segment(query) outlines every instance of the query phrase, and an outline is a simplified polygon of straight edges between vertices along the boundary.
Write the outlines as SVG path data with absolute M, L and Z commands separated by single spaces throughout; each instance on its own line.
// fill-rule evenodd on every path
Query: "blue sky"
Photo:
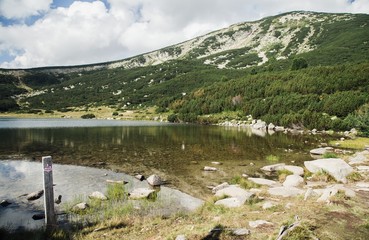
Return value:
M 61 66 L 94 63 L 121 59 L 154 50 L 190 39 L 199 35 L 240 22 L 257 20 L 264 17 L 290 11 L 300 10 L 326 12 L 369 13 L 369 0 L 310 0 L 302 1 L 278 0 L 134 0 L 0 0 L 0 68 L 24 68 L 48 66 Z

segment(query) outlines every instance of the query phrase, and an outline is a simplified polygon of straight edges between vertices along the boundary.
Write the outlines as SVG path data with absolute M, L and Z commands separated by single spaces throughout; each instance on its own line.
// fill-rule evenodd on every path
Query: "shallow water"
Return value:
M 230 128 L 226 127 L 160 123 L 156 122 L 98 120 L 34 119 L 0 119 L 0 159 L 33 159 L 40 162 L 42 156 L 52 156 L 55 163 L 91 166 L 97 166 L 123 172 L 128 174 L 141 173 L 145 175 L 156 173 L 168 180 L 171 186 L 201 198 L 205 198 L 210 194 L 207 185 L 215 185 L 244 173 L 253 176 L 260 174 L 259 169 L 264 165 L 272 163 L 266 160 L 268 155 L 278 156 L 281 162 L 300 164 L 305 160 L 311 160 L 307 150 L 316 146 L 321 136 L 307 136 L 276 133 L 272 135 L 253 131 L 247 128 Z M 223 165 L 215 165 L 220 171 L 209 173 L 202 170 L 206 166 L 212 165 L 215 160 Z
M 6 200 L 12 204 L 6 207 L 0 207 L 0 227 L 5 227 L 11 229 L 22 227 L 29 229 L 41 227 L 44 225 L 44 220 L 35 220 L 31 219 L 34 214 L 43 212 L 43 197 L 34 201 L 27 201 L 23 194 L 28 193 L 35 192 L 43 189 L 43 171 L 42 164 L 38 162 L 22 161 L 0 161 L 0 200 Z M 123 180 L 129 182 L 125 187 L 128 192 L 136 188 L 142 187 L 147 188 L 149 187 L 146 181 L 139 181 L 128 175 L 121 173 L 117 173 L 106 170 L 80 166 L 65 165 L 53 164 L 54 196 L 62 195 L 62 204 L 56 205 L 56 211 L 61 212 L 65 207 L 65 203 L 74 201 L 78 199 L 86 201 L 88 195 L 95 191 L 106 193 L 108 182 L 105 180 Z M 202 204 L 201 200 L 162 185 L 158 191 L 158 196 L 156 201 L 161 203 L 159 208 L 155 210 L 170 212 L 193 210 Z

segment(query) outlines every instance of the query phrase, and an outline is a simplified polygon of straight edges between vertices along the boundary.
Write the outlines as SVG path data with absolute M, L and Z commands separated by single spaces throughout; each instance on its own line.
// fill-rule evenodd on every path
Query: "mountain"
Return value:
M 291 12 L 252 22 L 238 23 L 182 43 L 123 60 L 98 64 L 64 67 L 51 67 L 17 70 L 0 69 L 0 111 L 23 111 L 40 112 L 40 110 L 57 111 L 103 106 L 110 106 L 118 112 L 130 109 L 143 109 L 155 106 L 158 113 L 169 112 L 171 120 L 203 122 L 212 122 L 232 117 L 242 119 L 248 115 L 285 125 L 296 124 L 308 127 L 333 128 L 362 127 L 365 123 L 365 117 L 368 111 L 369 75 L 369 15 L 361 14 L 336 14 L 305 12 Z

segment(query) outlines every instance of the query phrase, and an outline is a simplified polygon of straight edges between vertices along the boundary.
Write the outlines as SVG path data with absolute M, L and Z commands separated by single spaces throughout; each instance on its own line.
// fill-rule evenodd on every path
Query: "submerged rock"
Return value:
M 39 190 L 41 191 L 34 192 L 27 195 L 26 198 L 29 201 L 33 201 L 38 199 L 43 196 L 44 192 L 44 190 Z
M 344 183 L 348 182 L 347 181 L 346 176 L 353 172 L 353 168 L 349 165 L 343 160 L 338 158 L 330 158 L 326 159 L 321 159 L 310 161 L 305 161 L 304 164 L 305 166 L 310 172 L 315 173 L 322 171 L 326 172 L 332 176 L 336 181 L 340 181 Z

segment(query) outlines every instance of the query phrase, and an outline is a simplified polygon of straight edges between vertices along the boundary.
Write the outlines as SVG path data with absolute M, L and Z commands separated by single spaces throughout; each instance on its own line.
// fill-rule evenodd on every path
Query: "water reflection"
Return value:
M 266 164 L 266 156 L 271 154 L 279 156 L 282 161 L 289 161 L 293 160 L 297 163 L 309 159 L 306 149 L 310 147 L 305 144 L 306 136 L 294 136 L 277 133 L 270 135 L 265 135 L 253 132 L 249 129 L 243 128 L 228 128 L 212 126 L 182 125 L 150 125 L 146 126 L 124 126 L 44 128 L 26 128 L 0 129 L 0 159 L 15 158 L 32 158 L 39 159 L 43 156 L 52 155 L 56 162 L 81 165 L 91 165 L 103 162 L 109 167 L 125 171 L 130 174 L 137 172 L 150 174 L 154 171 L 162 173 L 174 183 L 184 182 L 191 184 L 206 186 L 207 183 L 216 183 L 235 174 L 240 175 L 244 173 L 253 174 L 261 165 Z M 223 173 L 216 173 L 208 176 L 201 170 L 204 165 L 209 165 L 213 161 L 223 162 L 222 169 Z M 312 144 L 318 140 L 316 135 L 313 139 L 307 139 Z M 248 164 L 254 163 L 253 168 Z M 285 151 L 290 148 L 292 152 Z

